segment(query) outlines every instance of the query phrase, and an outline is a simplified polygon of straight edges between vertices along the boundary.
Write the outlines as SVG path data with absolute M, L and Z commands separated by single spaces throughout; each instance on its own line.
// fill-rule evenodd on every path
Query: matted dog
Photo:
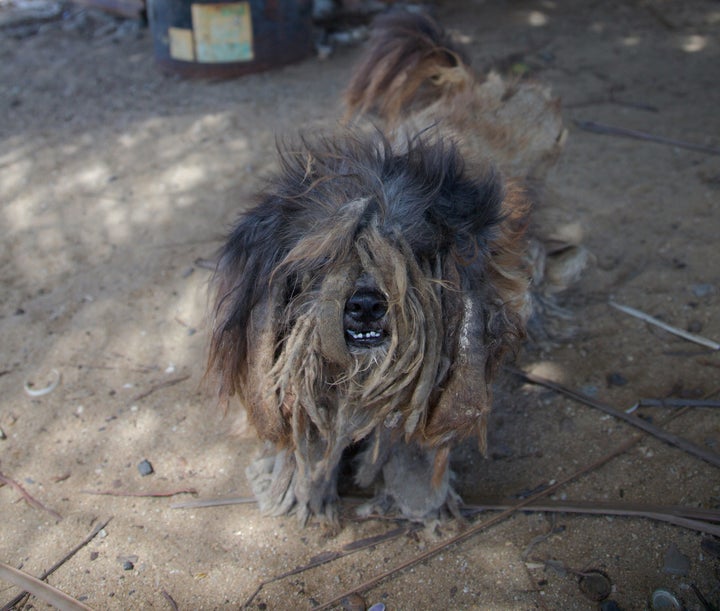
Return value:
M 451 447 L 464 438 L 475 437 L 484 451 L 493 377 L 507 352 L 516 349 L 531 311 L 530 279 L 543 280 L 553 254 L 576 246 L 565 242 L 559 251 L 549 241 L 527 236 L 531 206 L 525 185 L 541 180 L 560 152 L 564 135 L 557 102 L 539 85 L 506 82 L 496 75 L 475 76 L 461 52 L 429 17 L 397 12 L 381 19 L 346 92 L 348 115 L 356 122 L 371 113 L 376 128 L 352 129 L 324 138 L 306 139 L 281 151 L 281 169 L 255 206 L 241 216 L 221 252 L 215 278 L 216 299 L 208 370 L 218 378 L 221 398 L 236 397 L 268 449 L 247 471 L 262 511 L 272 515 L 295 512 L 302 524 L 312 515 L 336 525 L 341 462 L 351 454 L 354 483 L 375 495 L 365 511 L 395 512 L 418 521 L 458 510 L 448 467 Z M 560 273 L 562 284 L 573 271 Z

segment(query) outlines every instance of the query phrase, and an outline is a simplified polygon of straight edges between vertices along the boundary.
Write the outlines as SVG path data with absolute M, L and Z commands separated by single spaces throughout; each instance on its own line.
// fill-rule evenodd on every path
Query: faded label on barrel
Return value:
M 254 60 L 251 11 L 248 1 L 238 3 L 204 4 L 192 4 L 191 8 L 193 28 L 195 41 L 195 55 L 196 61 L 206 63 L 221 63 L 250 61 Z
M 191 62 L 195 60 L 194 39 L 192 30 L 172 27 L 168 28 L 169 42 L 169 52 L 171 57 L 176 60 L 186 61 Z

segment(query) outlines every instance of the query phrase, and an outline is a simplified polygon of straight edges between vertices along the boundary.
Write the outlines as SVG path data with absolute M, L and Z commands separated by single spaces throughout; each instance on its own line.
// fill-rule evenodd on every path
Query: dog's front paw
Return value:
M 246 474 L 261 512 L 266 515 L 275 516 L 288 514 L 296 504 L 296 499 L 294 491 L 294 481 L 296 474 L 295 462 L 291 454 L 284 450 L 278 452 L 268 443 L 263 453 L 247 467 Z
M 311 518 L 316 518 L 330 532 L 336 532 L 339 528 L 338 496 L 333 478 L 312 478 L 307 473 L 308 469 L 306 464 L 299 470 L 297 460 L 293 453 L 283 449 L 279 451 L 269 444 L 264 452 L 247 467 L 246 473 L 261 512 L 266 515 L 275 516 L 295 514 L 301 525 L 305 526 Z

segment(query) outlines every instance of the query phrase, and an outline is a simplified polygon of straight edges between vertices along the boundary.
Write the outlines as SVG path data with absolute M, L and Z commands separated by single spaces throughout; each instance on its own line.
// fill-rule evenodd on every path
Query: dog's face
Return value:
M 237 394 L 262 438 L 297 449 L 310 435 L 345 444 L 362 439 L 380 424 L 432 446 L 441 446 L 458 437 L 475 432 L 482 436 L 492 373 L 502 354 L 520 336 L 527 303 L 526 275 L 520 263 L 524 210 L 520 197 L 491 173 L 468 171 L 454 148 L 435 138 L 433 142 L 417 139 L 395 149 L 376 135 L 351 134 L 339 140 L 304 143 L 282 153 L 282 172 L 273 180 L 260 202 L 239 220 L 221 254 L 216 276 L 217 296 L 209 367 L 220 379 L 221 395 Z

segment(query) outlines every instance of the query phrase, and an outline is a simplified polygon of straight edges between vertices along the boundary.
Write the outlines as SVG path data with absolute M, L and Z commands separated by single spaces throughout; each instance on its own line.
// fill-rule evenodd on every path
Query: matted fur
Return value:
M 486 82 L 472 77 L 460 51 L 451 46 L 441 29 L 428 18 L 404 14 L 384 20 L 348 91 L 349 113 L 379 112 L 387 131 L 347 129 L 332 137 L 302 140 L 281 150 L 280 169 L 254 207 L 241 216 L 221 252 L 215 278 L 215 308 L 208 370 L 218 378 L 220 397 L 236 396 L 261 438 L 268 441 L 267 451 L 247 471 L 263 511 L 272 514 L 295 512 L 303 523 L 312 515 L 336 522 L 337 482 L 341 460 L 353 448 L 355 482 L 376 492 L 371 509 L 395 510 L 412 519 L 427 519 L 456 504 L 448 469 L 449 449 L 462 438 L 474 435 L 484 450 L 492 381 L 505 353 L 521 340 L 530 308 L 527 239 L 529 204 L 521 183 L 557 152 L 559 132 L 547 148 L 544 137 L 535 142 L 528 132 L 512 137 L 512 123 L 468 118 L 467 126 L 440 112 L 445 100 L 457 112 L 462 95 L 470 95 Z M 471 107 L 481 116 L 485 108 L 501 117 L 504 109 L 483 100 Z M 555 103 L 548 102 L 542 111 L 557 116 Z M 510 143 L 515 150 L 506 154 L 497 148 Z M 459 139 L 457 130 L 479 128 Z M 352 314 L 358 303 L 368 310 Z M 512 169 L 526 163 L 526 172 Z

